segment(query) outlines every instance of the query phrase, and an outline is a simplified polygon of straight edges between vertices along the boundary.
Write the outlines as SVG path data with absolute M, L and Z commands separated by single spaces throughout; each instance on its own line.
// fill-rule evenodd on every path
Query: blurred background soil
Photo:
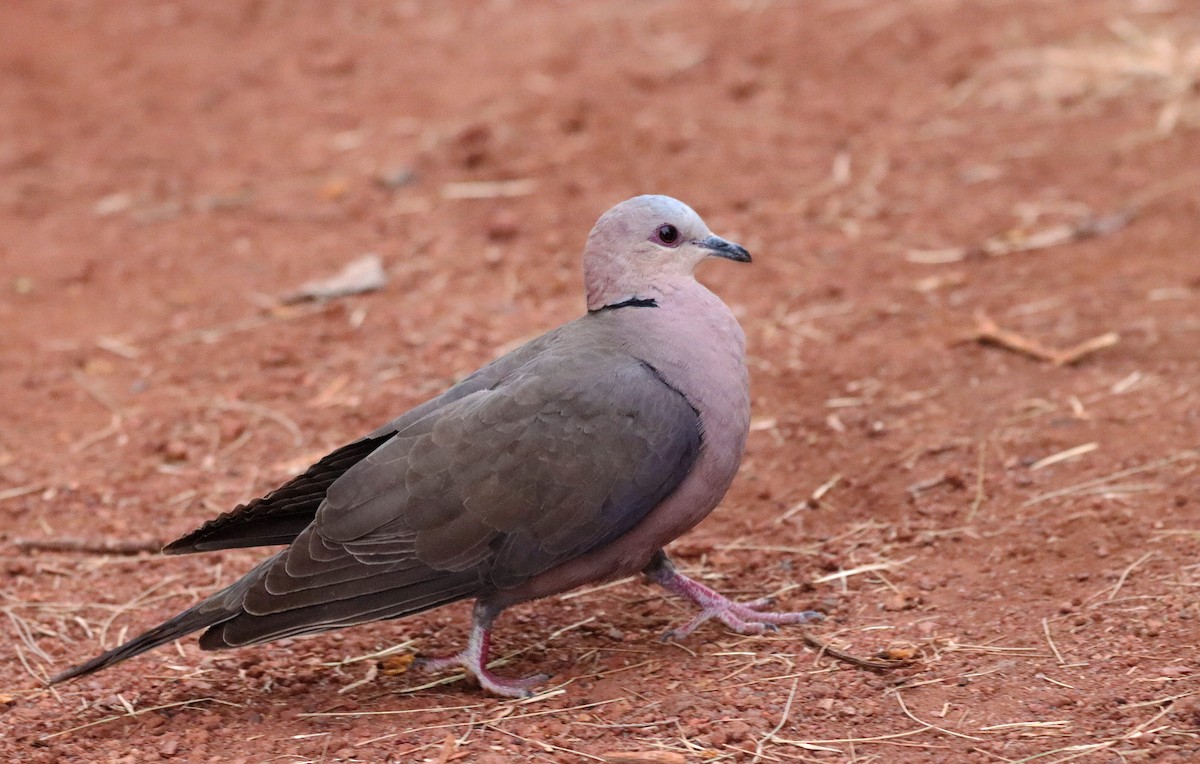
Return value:
M 1200 759 L 1200 553 L 1200 3 L 1189 0 L 853 0 L 601 3 L 9 0 L 0 7 L 0 602 L 0 754 L 8 761 L 781 762 L 1185 762 Z M 829 613 L 811 634 L 853 655 L 913 658 L 912 666 L 882 674 L 847 665 L 806 647 L 798 629 L 745 639 L 709 625 L 679 646 L 655 641 L 691 611 L 635 580 L 510 610 L 495 632 L 506 673 L 553 672 L 546 694 L 524 703 L 488 698 L 461 681 L 434 685 L 378 650 L 454 650 L 464 640 L 469 606 L 231 653 L 201 653 L 190 639 L 51 692 L 40 679 L 180 610 L 249 569 L 261 551 L 162 559 L 153 550 L 431 395 L 504 350 L 583 311 L 578 255 L 593 220 L 616 201 L 646 191 L 678 196 L 755 255 L 751 268 L 706 266 L 701 274 L 736 310 L 749 336 L 755 418 L 743 471 L 722 507 L 672 549 L 683 567 L 732 595 L 778 594 L 781 605 Z M 382 258 L 388 284 L 372 294 L 286 305 L 278 299 L 372 251 Z

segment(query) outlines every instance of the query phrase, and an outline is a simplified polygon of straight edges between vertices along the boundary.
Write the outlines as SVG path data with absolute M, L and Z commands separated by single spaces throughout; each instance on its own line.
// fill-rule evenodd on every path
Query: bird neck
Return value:
M 699 410 L 707 407 L 748 409 L 748 400 L 742 400 L 746 389 L 745 336 L 733 313 L 723 301 L 699 282 L 692 279 L 673 290 L 660 292 L 654 310 L 620 311 L 627 314 L 627 321 L 635 322 L 637 334 L 644 340 L 640 345 L 644 360 L 680 382 L 686 395 Z M 737 392 L 738 400 L 714 399 L 731 390 Z
M 592 273 L 587 280 L 587 310 L 592 312 L 621 305 L 633 305 L 644 307 L 646 303 L 662 304 L 666 300 L 671 299 L 677 294 L 685 294 L 697 288 L 707 291 L 689 274 L 679 274 L 662 273 L 650 280 L 643 276 L 631 277 L 619 274 L 605 278 L 597 277 Z

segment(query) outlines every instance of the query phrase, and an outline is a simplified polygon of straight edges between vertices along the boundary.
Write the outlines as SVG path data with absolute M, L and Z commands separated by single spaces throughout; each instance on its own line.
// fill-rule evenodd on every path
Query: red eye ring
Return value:
M 680 231 L 673 225 L 669 224 L 665 224 L 660 226 L 656 229 L 654 239 L 658 242 L 667 246 L 676 246 L 680 241 Z

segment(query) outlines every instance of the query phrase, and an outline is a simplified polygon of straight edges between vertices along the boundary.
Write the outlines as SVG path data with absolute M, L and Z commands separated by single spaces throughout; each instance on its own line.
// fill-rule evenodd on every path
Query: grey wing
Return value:
M 164 554 L 177 554 L 291 543 L 302 530 L 311 524 L 328 488 L 351 467 L 385 442 L 391 435 L 384 434 L 366 437 L 337 449 L 277 489 L 220 515 L 164 547 Z
M 303 531 L 244 598 L 242 614 L 212 628 L 200 641 L 206 648 L 240 645 L 374 620 L 398 617 L 492 590 L 513 587 L 535 575 L 609 543 L 633 527 L 678 486 L 691 469 L 701 448 L 701 425 L 695 409 L 649 367 L 621 352 L 596 351 L 585 353 L 546 353 L 494 389 L 475 392 L 429 413 L 365 457 L 331 486 L 312 526 Z
M 337 449 L 274 491 L 222 514 L 164 547 L 163 553 L 182 554 L 223 549 L 292 543 L 301 532 L 312 523 L 331 485 L 352 467 L 392 437 L 441 407 L 474 393 L 491 387 L 552 344 L 560 329 L 545 334 L 486 365 L 439 396 L 423 403 L 357 441 Z

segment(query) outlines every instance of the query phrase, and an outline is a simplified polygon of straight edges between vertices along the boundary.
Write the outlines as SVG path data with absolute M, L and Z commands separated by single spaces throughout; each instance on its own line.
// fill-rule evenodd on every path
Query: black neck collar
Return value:
M 637 308 L 654 308 L 658 307 L 657 301 L 652 298 L 643 298 L 633 297 L 621 302 L 609 304 L 593 310 L 589 310 L 590 315 L 606 311 L 632 307 Z

